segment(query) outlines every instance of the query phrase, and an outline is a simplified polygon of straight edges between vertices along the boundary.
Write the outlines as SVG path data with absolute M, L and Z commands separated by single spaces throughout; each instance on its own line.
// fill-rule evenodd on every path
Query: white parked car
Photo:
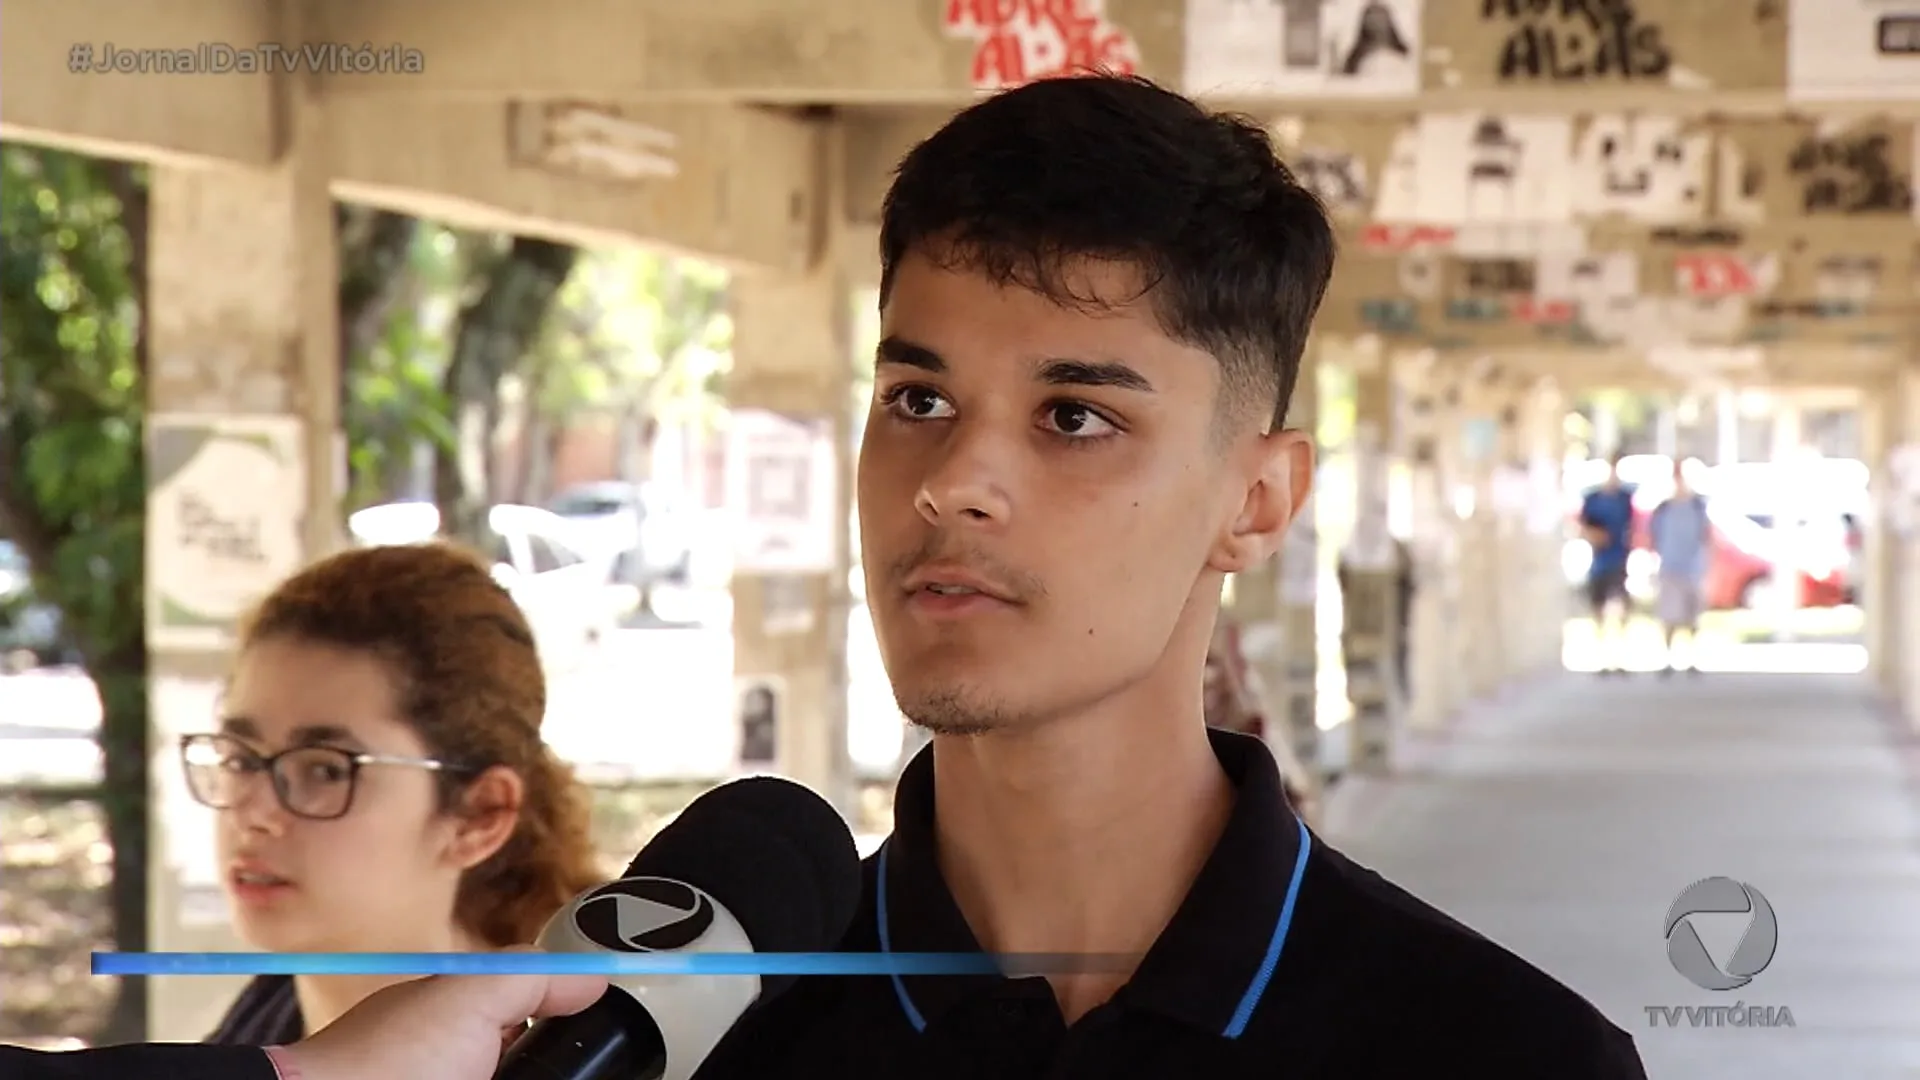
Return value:
M 581 553 L 570 522 L 538 507 L 503 503 L 489 508 L 488 531 L 482 553 L 493 558 L 495 579 L 510 592 L 529 620 L 543 658 L 550 668 L 573 667 L 617 625 L 617 597 L 609 587 L 610 564 L 604 559 L 590 559 Z M 430 502 L 401 502 L 371 507 L 351 514 L 347 527 L 357 542 L 368 546 L 427 542 L 439 533 L 439 510 Z
M 623 583 L 635 585 L 686 584 L 690 578 L 693 556 L 692 518 L 667 489 L 652 483 L 635 484 L 619 481 L 597 481 L 577 485 L 559 493 L 549 507 L 576 527 L 581 550 L 614 560 L 614 573 Z

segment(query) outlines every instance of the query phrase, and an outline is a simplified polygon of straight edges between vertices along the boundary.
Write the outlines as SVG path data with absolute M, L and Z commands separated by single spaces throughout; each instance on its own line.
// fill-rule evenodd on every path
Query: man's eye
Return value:
M 941 419 L 952 414 L 952 406 L 940 394 L 926 387 L 908 385 L 893 389 L 886 394 L 884 400 L 890 411 L 905 418 L 917 420 Z
M 1045 411 L 1047 426 L 1052 430 L 1062 435 L 1074 438 L 1096 438 L 1116 433 L 1116 427 L 1088 406 L 1070 402 L 1064 402 L 1048 406 Z

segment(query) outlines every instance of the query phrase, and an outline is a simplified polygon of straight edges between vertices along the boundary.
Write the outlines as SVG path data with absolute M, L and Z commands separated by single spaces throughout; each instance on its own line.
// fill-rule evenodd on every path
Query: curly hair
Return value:
M 458 546 L 437 542 L 355 549 L 323 559 L 289 578 L 261 603 L 241 629 L 241 649 L 269 639 L 301 641 L 363 651 L 382 659 L 393 676 L 402 718 L 435 757 L 465 767 L 436 774 L 442 811 L 456 811 L 467 783 L 486 767 L 505 766 L 519 775 L 526 791 L 516 824 L 508 840 L 484 862 L 466 871 L 458 886 L 454 915 L 460 926 L 493 946 L 531 943 L 547 920 L 575 894 L 603 880 L 588 833 L 588 803 L 569 766 L 560 761 L 540 736 L 548 689 L 534 639 L 524 614 L 482 561 Z

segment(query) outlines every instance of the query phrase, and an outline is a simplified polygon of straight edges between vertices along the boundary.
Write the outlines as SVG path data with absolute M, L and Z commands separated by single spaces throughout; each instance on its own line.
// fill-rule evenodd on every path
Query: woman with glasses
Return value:
M 365 548 L 327 558 L 285 581 L 246 623 L 216 730 L 187 736 L 180 749 L 190 792 L 217 812 L 217 844 L 238 936 L 255 949 L 283 952 L 391 952 L 480 951 L 532 941 L 548 918 L 572 896 L 602 880 L 589 842 L 585 805 L 569 771 L 541 740 L 547 688 L 527 619 L 483 564 L 452 547 L 437 544 Z M 249 983 L 209 1041 L 256 1045 L 282 1044 L 320 1029 L 393 978 L 350 976 L 266 976 Z

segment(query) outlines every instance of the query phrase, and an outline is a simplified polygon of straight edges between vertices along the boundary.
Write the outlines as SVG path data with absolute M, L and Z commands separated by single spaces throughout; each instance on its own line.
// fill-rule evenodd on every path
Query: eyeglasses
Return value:
M 365 753 L 327 746 L 297 746 L 269 755 L 260 755 L 237 738 L 222 734 L 193 734 L 180 739 L 181 757 L 189 792 L 196 801 L 214 810 L 230 809 L 238 803 L 255 777 L 265 772 L 278 802 L 290 815 L 311 820 L 332 820 L 344 816 L 351 808 L 361 768 L 368 766 L 401 766 L 459 775 L 473 770 L 432 759 Z

